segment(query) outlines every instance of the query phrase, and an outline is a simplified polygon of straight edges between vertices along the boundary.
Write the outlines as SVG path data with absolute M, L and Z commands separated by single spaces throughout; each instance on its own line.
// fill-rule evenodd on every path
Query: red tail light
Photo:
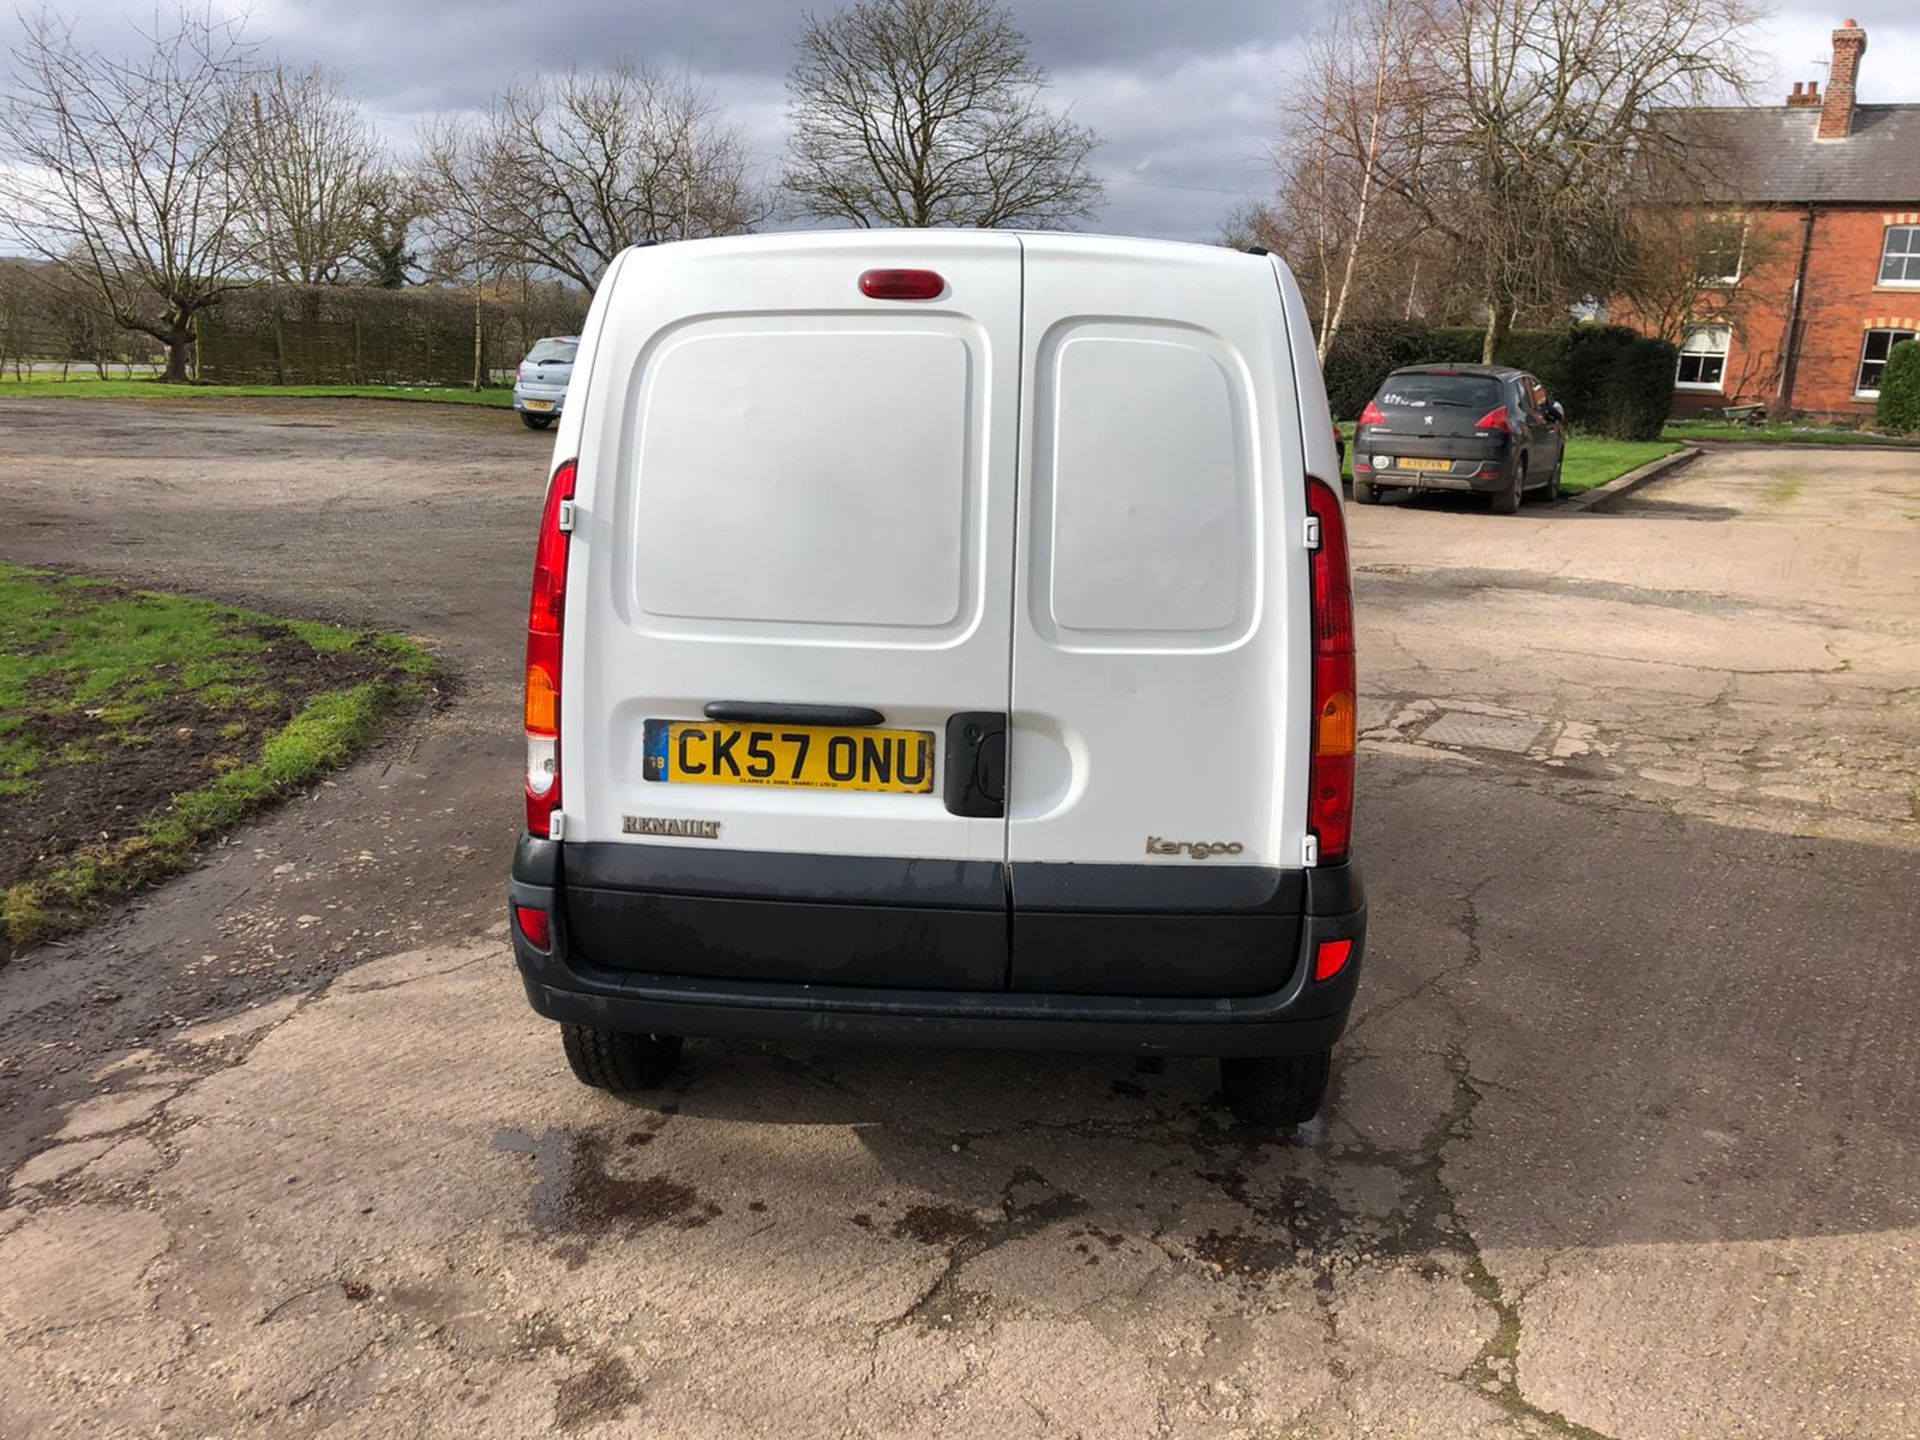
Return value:
M 1345 968 L 1351 957 L 1354 942 L 1350 937 L 1319 941 L 1316 953 L 1314 979 L 1322 982 L 1334 978 Z M 540 917 L 544 923 L 545 917 L 543 912 Z
M 1313 745 L 1310 769 L 1308 828 L 1317 841 L 1320 863 L 1344 861 L 1350 845 L 1354 797 L 1356 732 L 1356 671 L 1351 584 L 1344 516 L 1337 492 L 1325 481 L 1310 477 L 1307 494 L 1309 513 L 1319 521 L 1319 545 L 1311 557 L 1311 627 L 1313 639 Z
M 527 906 L 515 906 L 516 921 L 522 934 L 535 949 L 544 950 L 550 948 L 551 936 L 550 918 L 547 911 Z
M 1375 425 L 1380 426 L 1385 426 L 1387 422 L 1385 416 L 1376 403 L 1369 401 L 1361 413 L 1357 423 L 1361 426 Z
M 555 471 L 546 496 L 536 551 L 526 645 L 525 729 L 527 742 L 526 811 L 528 833 L 538 837 L 550 836 L 552 816 L 561 804 L 559 745 L 562 628 L 570 544 L 569 533 L 561 528 L 563 506 L 571 503 L 576 485 L 576 461 L 568 460 Z
M 1512 428 L 1507 409 L 1503 406 L 1490 411 L 1475 423 L 1475 430 L 1489 430 L 1507 434 L 1512 434 Z
M 937 298 L 945 291 L 946 283 L 941 275 L 933 271 L 917 269 L 874 269 L 863 272 L 859 279 L 859 288 L 867 298 L 897 300 L 925 300 Z

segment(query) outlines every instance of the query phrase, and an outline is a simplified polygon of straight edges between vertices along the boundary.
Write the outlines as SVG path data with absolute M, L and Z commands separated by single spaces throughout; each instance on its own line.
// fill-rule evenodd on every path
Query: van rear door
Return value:
M 1303 434 L 1277 271 L 1267 259 L 1216 249 L 1061 235 L 1025 239 L 1021 532 L 1015 581 L 1009 835 L 1014 989 L 1107 993 L 1263 994 L 1292 966 L 1290 953 L 1259 962 L 1237 945 L 1159 947 L 1152 914 L 1266 907 L 1284 913 L 1303 858 L 1310 702 Z M 1271 951 L 1271 926 L 1246 932 Z
M 986 954 L 929 959 L 914 973 L 886 973 L 883 937 L 873 937 L 871 965 L 824 970 L 794 958 L 801 906 L 763 938 L 767 959 L 732 973 L 864 983 L 1002 986 L 1005 972 L 1004 819 L 987 805 L 948 805 L 953 717 L 1003 717 L 1008 708 L 1019 353 L 1020 241 L 1006 234 L 888 237 L 853 232 L 665 246 L 633 252 L 622 265 L 594 359 L 581 446 L 565 640 L 561 763 L 568 852 L 589 861 L 622 843 L 686 853 L 684 889 L 714 888 L 707 857 L 745 853 L 733 894 L 809 893 L 882 903 L 992 904 Z M 941 283 L 931 299 L 871 298 L 861 276 L 884 268 L 931 271 Z M 785 856 L 867 857 L 879 863 L 797 869 Z M 986 718 L 954 728 L 961 745 L 989 743 L 996 720 Z

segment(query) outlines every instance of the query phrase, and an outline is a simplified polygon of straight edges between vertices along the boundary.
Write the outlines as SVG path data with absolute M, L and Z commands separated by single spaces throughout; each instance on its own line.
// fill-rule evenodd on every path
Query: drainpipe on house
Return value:
M 1792 289 L 1785 338 L 1781 385 L 1776 411 L 1781 419 L 1791 415 L 1802 336 L 1804 291 L 1817 212 L 1814 204 L 1808 204 L 1803 219 L 1802 241 Z

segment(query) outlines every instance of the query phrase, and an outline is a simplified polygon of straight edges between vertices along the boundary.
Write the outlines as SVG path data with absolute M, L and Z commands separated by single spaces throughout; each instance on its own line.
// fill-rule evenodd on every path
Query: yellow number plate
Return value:
M 1451 460 L 1401 457 L 1397 462 L 1398 468 L 1419 471 L 1444 472 L 1451 471 L 1452 464 Z
M 715 785 L 752 785 L 899 793 L 927 793 L 933 788 L 934 740 L 933 732 L 796 725 L 741 725 L 714 722 L 647 719 L 644 728 L 644 776 L 647 781 Z
M 524 408 L 529 411 L 551 411 L 553 402 L 546 400 L 530 400 L 523 401 Z

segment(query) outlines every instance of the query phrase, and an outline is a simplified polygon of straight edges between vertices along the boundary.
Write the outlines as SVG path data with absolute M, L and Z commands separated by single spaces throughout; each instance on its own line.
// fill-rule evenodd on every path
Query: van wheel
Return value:
M 1527 482 L 1527 463 L 1524 455 L 1516 463 L 1512 480 L 1508 488 L 1493 495 L 1492 508 L 1496 514 L 1511 515 L 1517 513 L 1522 503 Z
M 1247 1125 L 1270 1128 L 1286 1128 L 1306 1123 L 1319 1111 L 1331 1077 L 1331 1050 L 1275 1057 L 1227 1057 L 1220 1061 L 1223 1091 L 1229 1107 L 1236 1119 Z
M 552 424 L 553 416 L 535 415 L 522 412 L 520 418 L 527 427 L 534 430 L 544 430 Z
M 606 1031 L 572 1024 L 562 1024 L 562 1037 L 567 1060 L 576 1078 L 587 1086 L 614 1092 L 653 1089 L 663 1083 L 677 1062 L 683 1046 L 683 1037 Z
M 1373 483 L 1357 479 L 1353 481 L 1352 491 L 1354 502 L 1361 504 L 1378 504 L 1381 497 Z

